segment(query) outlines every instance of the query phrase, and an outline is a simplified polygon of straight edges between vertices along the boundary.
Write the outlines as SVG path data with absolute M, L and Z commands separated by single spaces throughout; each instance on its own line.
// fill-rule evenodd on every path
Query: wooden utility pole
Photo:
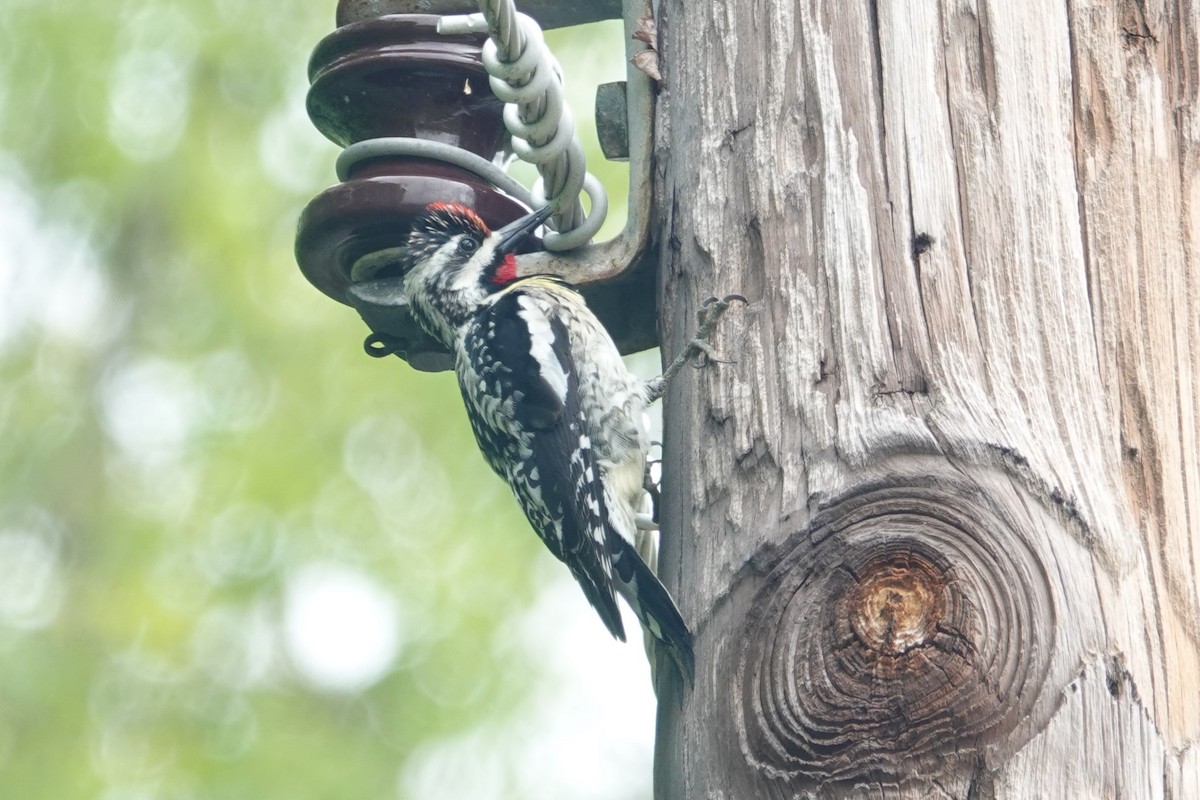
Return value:
M 1200 395 L 1200 8 L 1196 1 L 928 0 L 662 0 L 659 9 L 661 91 L 656 122 L 663 347 L 676 353 L 695 326 L 694 310 L 705 295 L 741 292 L 752 306 L 726 314 L 715 344 L 738 363 L 685 375 L 667 395 L 663 572 L 697 634 L 696 689 L 662 703 L 655 796 L 666 799 L 827 797 L 1180 798 L 1200 796 Z

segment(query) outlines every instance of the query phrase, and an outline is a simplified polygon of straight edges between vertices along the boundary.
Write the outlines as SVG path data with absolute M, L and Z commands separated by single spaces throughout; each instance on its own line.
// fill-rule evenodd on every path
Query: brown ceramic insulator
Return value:
M 324 135 L 342 146 L 380 137 L 405 137 L 433 141 L 460 148 L 491 161 L 503 150 L 502 104 L 492 93 L 479 57 L 485 34 L 443 36 L 437 33 L 437 15 L 380 16 L 345 25 L 319 43 L 310 61 L 308 109 L 313 122 Z M 529 210 L 524 205 L 467 170 L 441 162 L 415 158 L 393 157 L 367 160 L 352 167 L 346 181 L 323 192 L 306 207 L 299 220 L 295 255 L 305 277 L 324 293 L 345 304 L 353 266 L 362 256 L 404 244 L 412 218 L 432 202 L 457 202 L 475 209 L 490 226 L 501 227 Z M 426 346 L 419 331 L 393 331 L 419 348 Z M 368 277 L 386 277 L 386 269 Z
M 388 158 L 363 162 L 354 169 L 349 180 L 328 189 L 312 200 L 301 214 L 296 238 L 296 256 L 302 272 L 309 281 L 330 297 L 345 304 L 353 263 L 366 254 L 402 245 L 407 235 L 411 218 L 432 202 L 455 202 L 475 209 L 489 226 L 498 228 L 527 212 L 526 207 L 466 170 L 440 162 L 408 158 Z M 386 271 L 368 277 L 386 277 Z
M 309 62 L 310 89 L 307 104 L 310 117 L 321 132 L 340 146 L 372 138 L 399 136 L 426 139 L 454 145 L 491 160 L 501 149 L 505 132 L 501 116 L 502 104 L 492 93 L 479 55 L 486 34 L 446 35 L 437 34 L 437 15 L 385 15 L 353 23 L 337 29 L 318 44 Z
M 436 32 L 437 15 L 375 14 L 403 6 L 408 0 L 362 0 L 339 5 L 339 29 L 318 44 L 310 63 L 309 113 L 320 132 L 343 147 L 374 138 L 405 137 L 456 146 L 492 162 L 503 149 L 506 137 L 500 101 L 493 95 L 479 56 L 486 34 L 443 36 Z M 413 217 L 432 202 L 456 202 L 476 209 L 489 226 L 499 228 L 527 212 L 529 208 L 467 170 L 438 161 L 390 156 L 361 161 L 351 167 L 345 181 L 316 196 L 300 215 L 295 254 L 304 276 L 329 297 L 355 307 L 386 347 L 419 369 L 448 369 L 449 354 L 424 334 L 407 313 L 407 302 L 395 281 L 367 279 L 396 277 L 384 252 L 404 244 Z M 623 353 L 652 347 L 656 342 L 653 271 L 632 269 L 618 279 L 581 285 L 589 303 L 613 333 Z M 576 16 L 600 12 L 588 4 L 561 5 L 544 0 L 546 13 L 571 10 L 562 23 L 581 21 Z M 356 263 L 372 253 L 370 274 L 351 274 Z M 605 7 L 618 8 L 611 0 L 604 0 Z
M 608 19 L 619 19 L 622 14 L 622 0 L 523 0 L 519 4 L 521 12 L 530 15 L 546 30 Z M 362 19 L 386 14 L 407 13 L 461 14 L 474 13 L 480 9 L 476 0 L 340 0 L 337 9 L 337 25 L 342 26 Z

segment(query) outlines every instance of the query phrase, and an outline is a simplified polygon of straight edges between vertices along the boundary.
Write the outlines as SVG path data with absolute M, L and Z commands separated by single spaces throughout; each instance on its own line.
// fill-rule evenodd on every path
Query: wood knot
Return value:
M 742 631 L 741 640 L 730 644 L 720 673 L 728 676 L 733 721 L 745 761 L 759 771 L 787 781 L 790 789 L 818 786 L 826 782 L 937 773 L 977 760 L 1028 735 L 1030 720 L 1054 691 L 1047 679 L 1055 643 L 1055 600 L 1043 560 L 1014 516 L 970 486 L 916 479 L 900 485 L 863 486 L 825 507 L 777 556 L 765 578 L 757 577 L 734 626 Z
M 901 655 L 932 640 L 944 612 L 943 592 L 947 589 L 948 576 L 942 573 L 928 560 L 917 554 L 898 554 L 870 563 L 858 573 L 856 585 L 846 595 L 845 612 L 859 641 L 869 649 L 891 656 Z

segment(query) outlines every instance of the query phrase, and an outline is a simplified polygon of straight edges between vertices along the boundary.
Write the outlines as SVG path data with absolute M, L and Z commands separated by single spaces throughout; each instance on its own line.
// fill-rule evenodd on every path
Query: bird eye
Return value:
M 475 239 L 469 236 L 465 236 L 459 241 L 458 248 L 460 252 L 469 254 L 473 252 L 478 248 L 479 244 Z

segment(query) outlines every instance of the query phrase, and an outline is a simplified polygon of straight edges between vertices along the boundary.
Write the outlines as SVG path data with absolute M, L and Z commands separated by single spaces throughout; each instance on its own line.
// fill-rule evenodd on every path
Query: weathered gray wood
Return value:
M 1194 2 L 763 0 L 661 1 L 659 22 L 662 89 L 656 123 L 663 325 L 667 351 L 682 347 L 704 295 L 738 291 L 753 300 L 749 310 L 727 314 L 716 345 L 739 363 L 680 376 L 665 399 L 664 573 L 698 635 L 696 690 L 662 703 L 656 783 L 659 798 L 924 797 L 1200 797 L 1200 176 L 1200 7 Z

